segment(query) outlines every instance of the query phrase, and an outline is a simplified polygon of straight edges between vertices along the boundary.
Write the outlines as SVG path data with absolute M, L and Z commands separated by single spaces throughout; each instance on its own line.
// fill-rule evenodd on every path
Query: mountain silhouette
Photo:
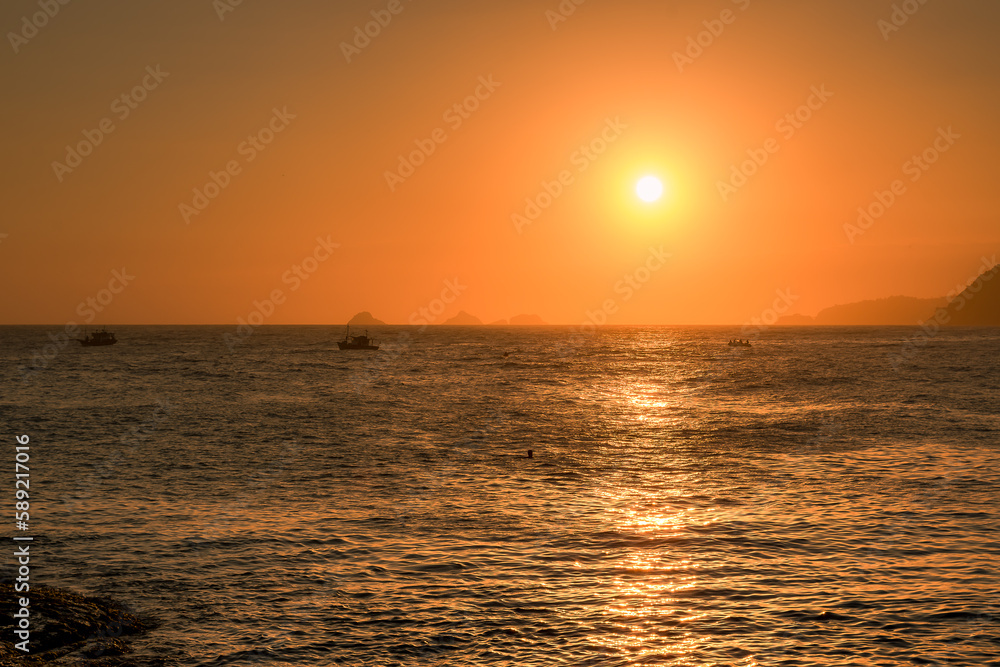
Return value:
M 779 317 L 777 325 L 915 325 L 933 320 L 940 325 L 959 326 L 1000 326 L 1000 280 L 993 281 L 1000 272 L 1000 264 L 984 257 L 980 273 L 975 280 L 958 294 L 950 293 L 945 297 L 931 299 L 897 296 L 833 306 L 822 310 L 814 317 L 798 314 Z
M 995 265 L 990 268 L 982 271 L 975 281 L 948 303 L 946 308 L 937 310 L 933 316 L 939 323 L 954 326 L 1000 326 L 1000 280 L 994 280 L 1000 272 L 1000 265 Z
M 924 320 L 938 308 L 944 307 L 948 301 L 944 298 L 924 299 L 902 296 L 891 297 L 837 305 L 822 310 L 813 318 L 801 315 L 793 315 L 779 318 L 777 325 L 807 324 L 816 325 L 914 325 Z

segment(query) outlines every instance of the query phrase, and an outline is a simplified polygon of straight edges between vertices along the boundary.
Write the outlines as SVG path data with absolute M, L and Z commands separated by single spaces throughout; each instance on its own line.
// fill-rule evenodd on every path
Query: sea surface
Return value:
M 9 468 L 13 468 L 13 437 L 23 433 L 31 437 L 32 581 L 113 598 L 158 625 L 132 641 L 136 665 L 214 665 L 1000 665 L 1000 329 L 954 329 L 923 337 L 916 328 L 775 328 L 762 332 L 749 350 L 728 347 L 736 328 L 629 327 L 577 334 L 565 327 L 373 327 L 381 351 L 338 351 L 339 327 L 263 327 L 240 339 L 232 327 L 115 327 L 120 344 L 102 349 L 58 343 L 60 327 L 0 327 L 0 414 Z

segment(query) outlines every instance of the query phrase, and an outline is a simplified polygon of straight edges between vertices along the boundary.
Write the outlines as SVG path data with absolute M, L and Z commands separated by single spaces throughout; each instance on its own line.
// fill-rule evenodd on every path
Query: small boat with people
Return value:
M 84 346 L 107 346 L 116 344 L 118 342 L 114 332 L 109 332 L 105 329 L 101 329 L 90 333 L 82 338 L 76 339 Z
M 730 340 L 728 345 L 734 347 L 753 347 L 749 339 L 745 341 L 741 339 L 737 339 L 735 340 Z
M 338 342 L 338 346 L 340 350 L 378 350 L 379 346 L 376 341 L 370 338 L 367 331 L 362 335 L 354 336 L 350 335 L 350 329 L 348 325 L 344 340 Z

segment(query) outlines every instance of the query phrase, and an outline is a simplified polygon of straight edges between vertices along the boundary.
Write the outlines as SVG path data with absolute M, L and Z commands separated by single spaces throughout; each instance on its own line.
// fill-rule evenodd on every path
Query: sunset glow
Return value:
M 931 665 L 998 666 L 996 592 L 1000 587 L 1000 198 L 995 180 L 1000 149 L 1000 3 L 996 0 L 618 0 L 84 1 L 7 0 L 0 5 L 3 149 L 0 236 L 0 404 L 8 459 L 3 665 L 473 665 L 481 667 L 552 665 Z
M 791 312 L 815 313 L 834 304 L 899 295 L 934 299 L 967 282 L 1000 242 L 991 180 L 1000 130 L 982 100 L 996 97 L 995 45 L 988 27 L 1000 20 L 1000 7 L 986 2 L 958 10 L 947 3 L 919 3 L 916 15 L 892 18 L 892 3 L 763 3 L 727 0 L 711 11 L 698 2 L 563 3 L 563 9 L 516 1 L 481 11 L 460 2 L 346 4 L 309 1 L 291 4 L 199 2 L 111 12 L 100 20 L 69 4 L 41 28 L 21 22 L 39 10 L 36 2 L 12 3 L 1 18 L 17 38 L 3 63 L 8 104 L 0 112 L 10 136 L 3 176 L 10 196 L 0 249 L 6 282 L 34 276 L 0 311 L 0 323 L 238 323 L 279 289 L 285 299 L 273 311 L 259 310 L 267 324 L 336 324 L 364 310 L 389 323 L 407 323 L 413 314 L 439 324 L 463 310 L 488 323 L 527 313 L 553 324 L 579 325 L 655 241 L 674 255 L 667 266 L 607 320 L 609 324 L 742 323 L 760 314 L 783 288 L 798 296 Z M 84 304 L 123 269 L 136 280 L 99 311 Z M 468 288 L 432 320 L 418 314 L 455 278 Z M 339 246 L 314 265 L 316 239 Z
M 637 183 L 636 190 L 637 194 L 642 201 L 649 203 L 655 202 L 660 199 L 663 193 L 663 185 L 661 181 L 654 176 L 645 176 Z

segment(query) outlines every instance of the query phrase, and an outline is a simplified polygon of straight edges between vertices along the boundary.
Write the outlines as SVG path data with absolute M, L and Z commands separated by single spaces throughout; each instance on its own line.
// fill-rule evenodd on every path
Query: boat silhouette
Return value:
M 752 346 L 749 340 L 745 341 L 739 340 L 730 340 L 728 344 L 729 346 L 748 347 Z
M 94 332 L 82 338 L 76 339 L 84 346 L 104 346 L 113 345 L 118 342 L 114 333 L 108 332 L 105 328 Z
M 379 346 L 376 342 L 368 336 L 367 329 L 364 334 L 355 336 L 350 335 L 349 324 L 344 340 L 338 342 L 338 346 L 340 350 L 378 350 Z

